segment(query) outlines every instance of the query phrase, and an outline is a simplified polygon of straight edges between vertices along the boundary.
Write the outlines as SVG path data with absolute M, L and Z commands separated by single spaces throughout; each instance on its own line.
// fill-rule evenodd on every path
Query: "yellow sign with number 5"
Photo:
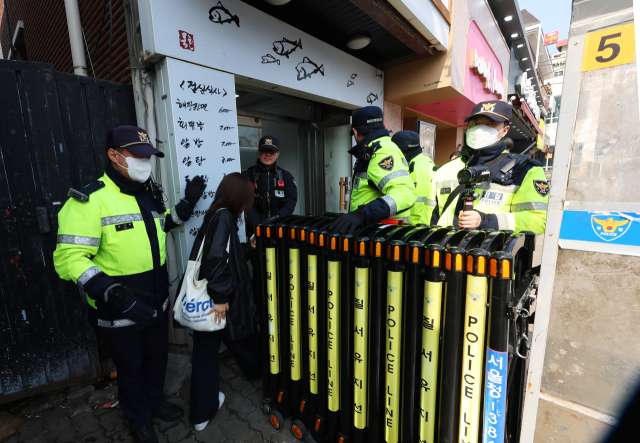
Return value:
M 633 63 L 635 54 L 635 45 L 634 24 L 631 23 L 588 34 L 585 39 L 585 46 L 583 54 L 582 71 L 587 71 L 625 64 Z

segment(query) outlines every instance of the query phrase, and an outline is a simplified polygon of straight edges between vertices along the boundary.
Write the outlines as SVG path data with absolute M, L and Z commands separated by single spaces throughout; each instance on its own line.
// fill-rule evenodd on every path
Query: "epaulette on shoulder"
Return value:
M 78 201 L 83 202 L 83 203 L 89 200 L 89 196 L 93 193 L 105 186 L 104 182 L 97 180 L 83 188 L 82 187 L 82 191 L 80 191 L 70 188 L 67 195 L 73 198 Z

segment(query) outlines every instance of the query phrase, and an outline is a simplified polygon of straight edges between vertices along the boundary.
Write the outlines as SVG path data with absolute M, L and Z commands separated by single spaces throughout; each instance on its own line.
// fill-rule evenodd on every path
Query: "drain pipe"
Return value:
M 68 26 L 74 74 L 82 76 L 87 76 L 87 67 L 82 29 L 79 9 L 78 0 L 64 0 Z

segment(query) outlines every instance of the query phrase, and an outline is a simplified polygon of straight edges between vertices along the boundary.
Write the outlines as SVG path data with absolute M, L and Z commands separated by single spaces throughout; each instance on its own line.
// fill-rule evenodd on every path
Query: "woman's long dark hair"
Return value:
M 225 176 L 220 183 L 217 189 L 214 200 L 206 213 L 206 217 L 212 215 L 220 208 L 226 208 L 238 219 L 243 209 L 246 215 L 251 211 L 254 199 L 254 190 L 251 181 L 245 176 L 240 173 L 235 172 Z

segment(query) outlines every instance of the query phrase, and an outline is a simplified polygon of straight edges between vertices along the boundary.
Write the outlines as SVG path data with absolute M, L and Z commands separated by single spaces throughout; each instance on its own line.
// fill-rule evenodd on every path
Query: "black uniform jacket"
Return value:
M 205 242 L 198 279 L 204 278 L 208 279 L 207 292 L 215 304 L 229 303 L 229 309 L 226 315 L 226 327 L 233 341 L 253 334 L 253 298 L 252 281 L 247 262 L 247 255 L 252 254 L 253 250 L 250 245 L 241 243 L 238 236 L 238 227 L 234 216 L 226 209 L 222 209 L 212 215 L 206 216 L 198 235 L 194 243 L 189 260 L 196 260 L 203 238 Z
M 293 213 L 297 202 L 298 196 L 297 185 L 291 173 L 284 169 L 274 163 L 268 170 L 258 159 L 256 165 L 249 168 L 241 173 L 250 179 L 254 186 L 255 196 L 253 208 L 248 217 L 250 225 L 255 225 L 272 217 L 289 215 Z

